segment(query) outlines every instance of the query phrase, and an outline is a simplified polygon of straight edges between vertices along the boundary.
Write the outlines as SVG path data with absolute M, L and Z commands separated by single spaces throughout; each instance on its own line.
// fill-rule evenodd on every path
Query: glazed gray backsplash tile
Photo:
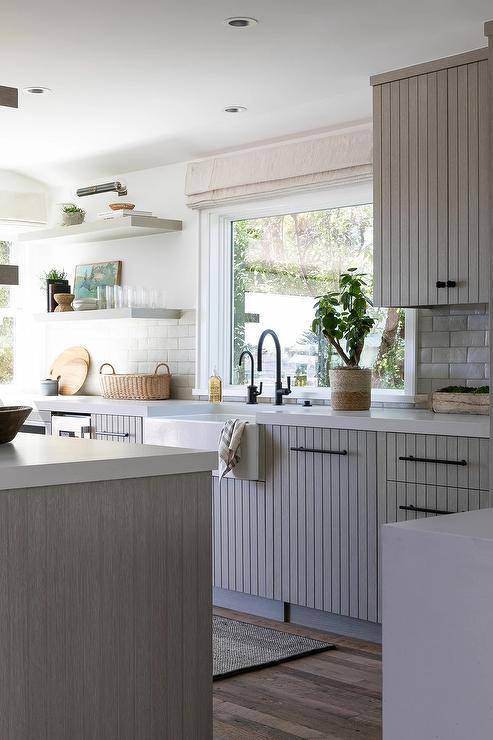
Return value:
M 484 385 L 489 382 L 489 324 L 488 308 L 486 304 L 437 307 L 425 309 L 418 309 L 418 322 L 417 393 L 424 394 L 448 385 L 458 385 L 475 386 Z

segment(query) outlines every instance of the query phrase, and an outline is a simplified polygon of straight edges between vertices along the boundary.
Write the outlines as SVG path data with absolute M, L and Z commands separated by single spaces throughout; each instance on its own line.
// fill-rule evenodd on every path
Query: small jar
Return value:
M 57 396 L 59 389 L 58 379 L 47 378 L 40 381 L 40 391 L 41 395 L 46 396 Z

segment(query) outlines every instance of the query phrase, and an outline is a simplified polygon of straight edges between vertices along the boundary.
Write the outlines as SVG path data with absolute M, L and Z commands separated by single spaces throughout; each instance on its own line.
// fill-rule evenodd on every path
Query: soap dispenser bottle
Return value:
M 214 403 L 220 403 L 222 400 L 222 379 L 217 373 L 216 369 L 214 368 L 212 376 L 209 379 L 209 402 Z

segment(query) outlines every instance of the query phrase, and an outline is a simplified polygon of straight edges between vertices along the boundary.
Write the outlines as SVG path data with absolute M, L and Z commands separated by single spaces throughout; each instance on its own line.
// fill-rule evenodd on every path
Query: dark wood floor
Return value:
M 214 738 L 232 740 L 263 738 L 322 738 L 329 740 L 381 740 L 381 648 L 376 644 L 331 634 L 329 640 L 337 645 L 337 649 L 295 660 L 276 666 L 214 682 Z M 328 634 L 311 629 L 289 625 L 222 609 L 216 609 L 215 613 L 317 638 L 328 639 Z

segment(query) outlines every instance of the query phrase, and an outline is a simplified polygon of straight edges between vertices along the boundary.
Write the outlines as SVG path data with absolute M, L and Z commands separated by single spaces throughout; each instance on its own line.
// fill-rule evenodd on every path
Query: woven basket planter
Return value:
M 111 363 L 104 363 L 100 368 L 99 375 L 101 393 L 104 398 L 120 400 L 166 400 L 170 398 L 171 376 L 168 365 L 164 362 L 157 365 L 153 374 L 117 374 Z M 167 373 L 157 373 L 160 367 L 166 367 Z M 111 368 L 112 373 L 106 373 L 102 372 L 105 367 Z
M 342 367 L 329 370 L 331 393 L 331 402 L 332 408 L 336 410 L 355 411 L 368 410 L 371 405 L 371 370 L 354 367 Z

